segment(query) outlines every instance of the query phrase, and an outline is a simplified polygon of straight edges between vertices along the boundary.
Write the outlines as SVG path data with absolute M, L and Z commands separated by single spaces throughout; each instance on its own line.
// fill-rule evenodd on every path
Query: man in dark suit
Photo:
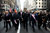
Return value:
M 10 11 L 9 11 L 11 22 L 12 20 L 12 24 L 14 27 L 14 12 Z
M 4 23 L 4 29 L 6 27 L 5 23 L 6 25 L 5 18 L 5 10 L 3 13 L 2 19 L 3 17 Z
M 49 22 L 48 23 L 50 29 L 50 12 L 48 12 L 48 16 L 47 14 Z
M 42 14 L 40 13 L 42 13 L 41 11 L 38 15 L 38 28 L 39 30 L 42 24 Z
M 2 13 L 0 11 L 0 21 L 2 21 Z
M 23 18 L 23 26 L 26 30 L 28 33 L 28 17 L 27 8 L 24 8 L 24 11 L 22 16 Z
M 5 11 L 5 15 L 6 27 L 6 33 L 8 30 L 8 23 L 11 29 L 10 19 L 10 16 L 8 12 L 9 11 Z
M 34 12 L 33 12 L 31 16 L 32 27 L 34 32 L 35 32 L 35 28 L 34 27 L 36 23 L 36 20 Z
M 43 24 L 43 29 L 44 27 L 46 31 L 47 29 L 46 25 L 47 21 L 47 16 L 44 14 L 43 18 L 42 16 Z
M 23 21 L 22 20 L 23 16 L 22 18 L 23 13 L 22 10 L 18 13 L 20 17 L 20 19 L 19 17 L 20 23 L 21 25 Z
M 17 30 L 19 25 L 19 15 L 17 11 L 15 11 L 14 18 L 15 26 L 15 30 Z

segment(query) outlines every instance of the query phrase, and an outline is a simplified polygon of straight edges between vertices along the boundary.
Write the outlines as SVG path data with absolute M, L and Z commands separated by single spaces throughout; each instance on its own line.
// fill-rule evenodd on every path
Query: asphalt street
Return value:
M 0 33 L 15 33 L 19 33 L 20 29 L 20 25 L 19 23 L 19 27 L 17 31 L 14 30 L 16 29 L 12 26 L 12 22 L 11 25 L 11 29 L 9 28 L 10 29 L 6 32 L 5 32 L 6 28 L 4 28 L 4 21 L 3 19 L 0 23 Z M 9 26 L 8 25 L 8 27 L 9 27 Z
M 41 26 L 41 30 L 39 30 L 37 24 L 35 27 L 35 32 L 33 32 L 33 31 L 32 27 L 28 25 L 28 32 L 25 30 L 27 29 L 24 29 L 21 25 L 20 33 L 45 33 L 50 33 L 50 29 L 48 28 L 47 27 L 48 31 L 47 31 L 43 28 Z
M 49 27 L 47 32 L 44 28 L 41 27 L 41 30 L 38 30 L 37 24 L 35 27 L 35 32 L 33 32 L 31 25 L 30 27 L 28 23 L 28 32 L 26 32 L 26 29 L 22 28 L 24 27 L 20 25 L 20 22 L 19 24 L 18 31 L 15 31 L 15 29 L 12 25 L 12 22 L 11 25 L 12 26 L 11 29 L 9 28 L 8 32 L 5 32 L 6 28 L 4 28 L 4 21 L 3 19 L 0 23 L 0 33 L 50 33 L 50 31 Z

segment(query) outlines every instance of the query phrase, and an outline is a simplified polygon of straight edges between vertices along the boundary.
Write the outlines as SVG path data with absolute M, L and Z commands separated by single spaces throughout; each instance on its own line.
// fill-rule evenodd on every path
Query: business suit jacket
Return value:
M 10 19 L 10 15 L 8 13 L 7 17 L 5 13 L 5 21 L 6 21 Z
M 0 21 L 2 20 L 2 16 L 1 18 L 2 14 L 1 12 L 0 15 Z
M 22 20 L 23 16 L 22 18 L 23 13 L 23 11 L 21 16 L 21 12 L 17 13 L 19 14 L 19 18 L 21 22 Z
M 23 20 L 27 22 L 28 20 L 28 13 L 23 12 L 23 16 L 22 14 Z
M 19 14 L 16 14 L 15 12 L 14 17 L 14 21 L 15 19 L 18 25 L 19 23 Z
M 34 18 L 36 16 L 33 17 L 31 14 L 31 21 L 33 21 L 33 23 L 36 22 Z

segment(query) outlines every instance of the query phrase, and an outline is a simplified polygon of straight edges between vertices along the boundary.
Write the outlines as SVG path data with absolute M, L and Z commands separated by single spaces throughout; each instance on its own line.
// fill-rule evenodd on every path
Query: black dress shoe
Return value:
M 37 28 L 40 30 L 41 30 L 41 28 Z
M 26 30 L 27 32 L 29 31 L 27 30 Z
M 33 29 L 33 32 L 35 32 L 35 29 Z
M 35 30 L 32 31 L 35 32 Z
M 15 31 L 19 30 L 15 28 Z
M 49 31 L 47 29 L 44 30 Z
M 4 27 L 5 29 L 5 26 Z
M 8 31 L 7 29 L 6 32 Z

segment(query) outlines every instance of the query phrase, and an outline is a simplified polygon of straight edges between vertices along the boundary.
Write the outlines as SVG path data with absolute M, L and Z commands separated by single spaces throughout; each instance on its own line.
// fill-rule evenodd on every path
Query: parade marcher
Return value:
M 15 30 L 17 30 L 19 25 L 19 15 L 17 11 L 16 10 L 15 8 L 14 20 L 15 24 Z
M 14 14 L 11 9 L 11 7 L 9 11 L 11 21 L 13 26 L 14 26 Z M 12 14 L 13 14 L 13 15 L 12 16 Z
M 35 16 L 36 20 L 38 20 L 38 13 L 36 13 Z
M 0 11 L 0 21 L 2 21 L 2 13 Z
M 29 24 L 31 27 L 31 14 L 29 10 L 27 11 L 28 17 Z
M 47 29 L 46 25 L 47 21 L 47 17 L 45 13 L 44 16 L 42 17 L 43 25 L 43 29 L 44 27 L 46 31 Z
M 22 22 L 22 17 L 23 13 L 22 10 L 18 13 L 20 17 L 19 20 L 20 18 L 20 24 L 22 24 L 23 20 Z
M 5 15 L 5 10 L 3 13 L 2 19 L 3 17 L 4 23 L 4 29 L 6 26 Z
M 42 24 L 42 14 L 41 13 L 43 12 L 39 12 L 38 17 L 38 29 L 42 29 L 40 28 Z
M 29 13 L 29 24 L 31 27 L 31 14 L 33 13 Z
M 48 26 L 50 29 L 50 11 L 47 16 L 48 16 Z
M 23 24 L 24 30 L 25 28 L 28 33 L 28 19 L 27 8 L 24 8 L 23 17 Z
M 5 15 L 6 27 L 6 33 L 8 30 L 8 23 L 11 29 L 10 19 L 10 16 L 8 11 L 5 11 Z
M 34 24 L 35 25 L 36 24 L 36 20 L 34 12 L 33 12 L 31 16 L 32 27 L 34 32 L 35 32 Z

